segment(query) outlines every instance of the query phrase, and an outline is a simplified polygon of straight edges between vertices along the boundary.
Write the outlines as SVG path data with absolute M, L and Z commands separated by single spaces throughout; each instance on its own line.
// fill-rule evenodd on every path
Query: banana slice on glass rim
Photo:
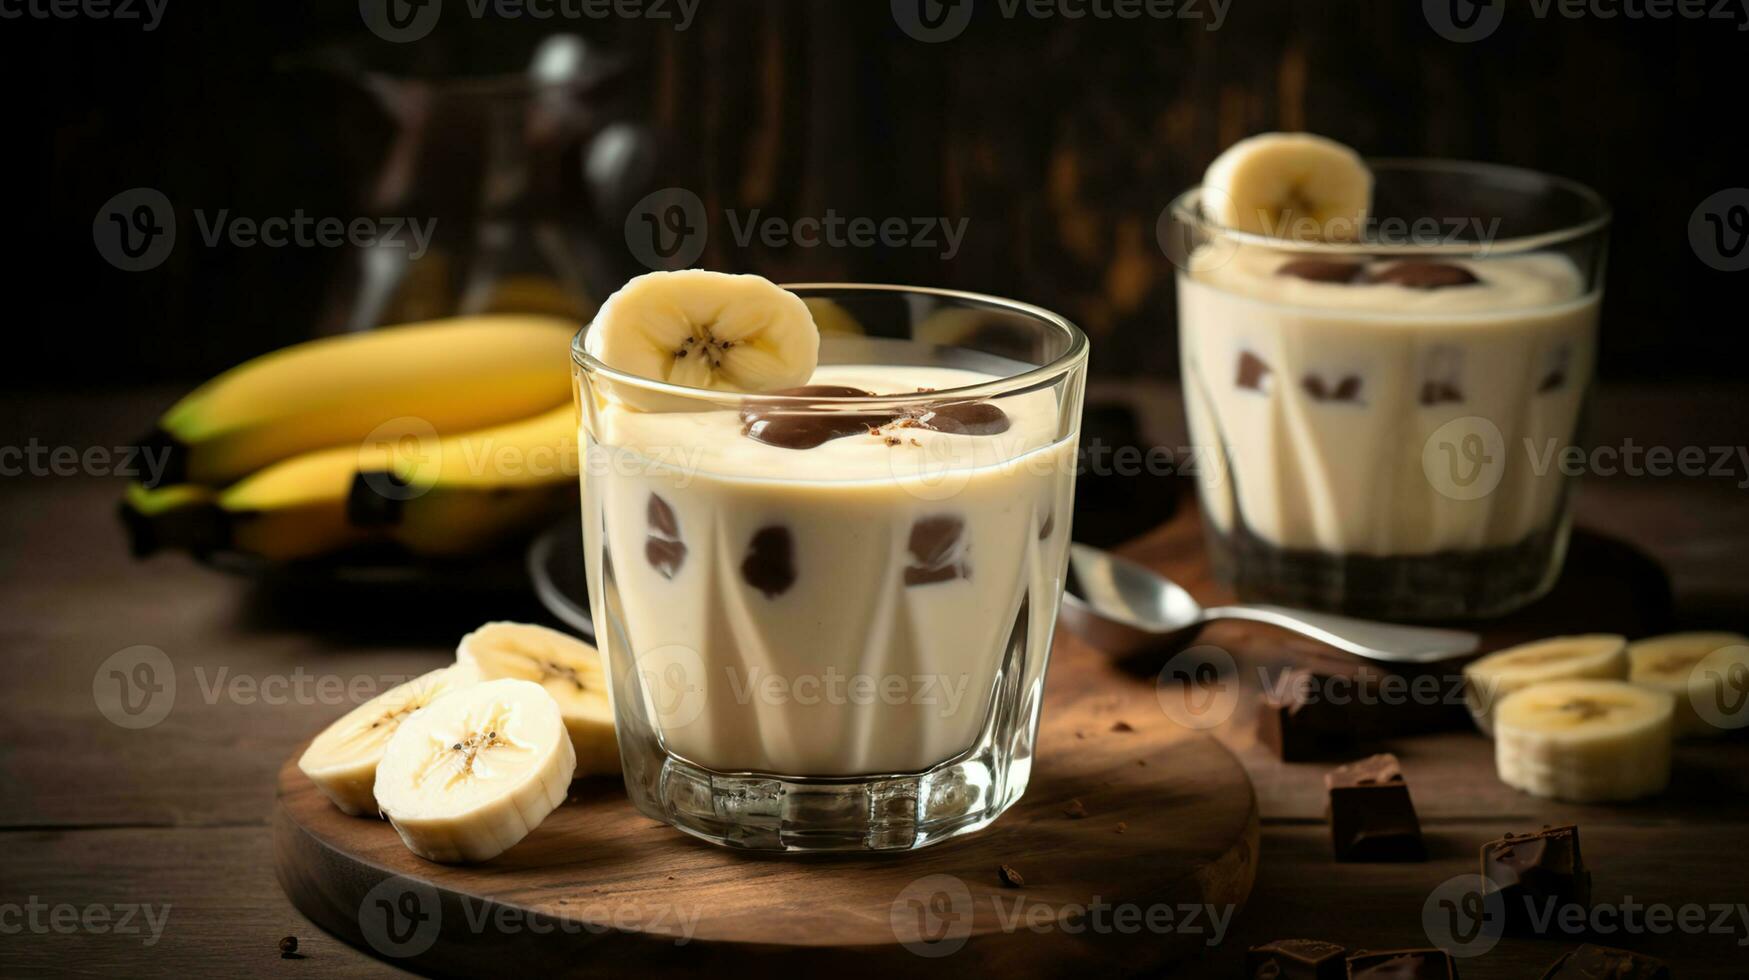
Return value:
M 1668 783 L 1672 749 L 1672 695 L 1618 680 L 1566 680 L 1538 684 L 1513 692 L 1500 702 L 1494 716 L 1497 773 L 1503 782 L 1533 795 L 1578 803 L 1625 801 L 1659 793 Z
M 449 863 L 491 860 L 522 840 L 564 801 L 575 766 L 575 756 L 557 703 L 541 686 L 525 680 L 506 678 L 484 681 L 441 697 L 402 724 L 389 741 L 377 770 L 375 793 L 377 804 L 412 852 L 429 860 Z
M 593 647 L 565 633 L 537 625 L 494 621 L 464 636 L 457 647 L 457 664 L 472 665 L 485 680 L 512 677 L 540 684 L 557 702 L 576 756 L 575 779 L 591 775 L 614 775 L 622 771 L 607 680 L 601 654 Z
M 378 765 L 392 736 L 403 723 L 443 695 L 479 682 L 479 671 L 470 664 L 458 664 L 429 672 L 395 687 L 358 706 L 315 737 L 299 759 L 299 768 L 345 814 L 357 816 L 377 813 L 374 789 Z
M 1628 645 L 1629 679 L 1632 683 L 1670 693 L 1675 697 L 1674 727 L 1677 737 L 1717 736 L 1749 724 L 1749 636 L 1724 632 L 1689 632 L 1650 637 Z
M 1297 241 L 1348 241 L 1360 238 L 1371 206 L 1373 175 L 1357 152 L 1334 140 L 1306 133 L 1264 133 L 1234 143 L 1206 169 L 1198 198 L 1204 215 L 1214 223 L 1233 230 Z
M 1581 679 L 1624 679 L 1628 676 L 1625 638 L 1611 633 L 1555 637 L 1503 649 L 1472 662 L 1463 669 L 1465 702 L 1474 720 L 1483 733 L 1493 733 L 1492 717 L 1500 701 L 1515 691 L 1545 682 Z
M 818 362 L 819 332 L 802 298 L 761 277 L 691 269 L 671 272 L 653 272 L 632 279 L 603 303 L 585 340 L 588 351 L 610 367 L 623 372 L 676 385 L 733 392 L 762 392 L 805 385 L 812 376 Z

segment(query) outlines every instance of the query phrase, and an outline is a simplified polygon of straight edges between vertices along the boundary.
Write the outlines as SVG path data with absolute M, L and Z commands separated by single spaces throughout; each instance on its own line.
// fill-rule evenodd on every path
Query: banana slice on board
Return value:
M 1749 724 L 1749 637 L 1727 632 L 1689 632 L 1659 636 L 1637 641 L 1627 646 L 1630 682 L 1670 693 L 1675 699 L 1674 727 L 1677 737 L 1715 736 Z
M 478 683 L 480 675 L 472 665 L 460 664 L 435 670 L 395 687 L 355 708 L 317 736 L 299 759 L 299 768 L 345 813 L 356 816 L 377 813 L 374 790 L 377 768 L 387 745 L 399 725 L 442 695 Z
M 489 623 L 463 637 L 457 649 L 457 663 L 473 665 L 485 679 L 512 677 L 540 684 L 557 701 L 576 756 L 575 777 L 618 774 L 621 770 L 613 712 L 608 693 L 608 681 L 600 653 L 595 648 L 567 634 L 541 626 L 508 622 Z
M 1198 199 L 1208 220 L 1234 230 L 1296 240 L 1351 240 L 1359 237 L 1371 205 L 1373 175 L 1356 151 L 1327 138 L 1305 133 L 1266 133 L 1237 142 L 1220 155 L 1206 170 Z
M 1615 634 L 1587 634 L 1552 638 L 1508 648 L 1478 659 L 1464 668 L 1466 705 L 1479 728 L 1485 733 L 1492 733 L 1491 716 L 1499 701 L 1513 692 L 1538 683 L 1584 678 L 1621 679 L 1627 678 L 1626 639 Z
M 1499 702 L 1494 718 L 1497 773 L 1504 783 L 1537 796 L 1579 803 L 1625 801 L 1659 793 L 1668 782 L 1672 747 L 1673 696 L 1618 680 L 1570 680 L 1537 684 L 1512 693 Z
M 819 334 L 807 306 L 794 294 L 759 276 L 726 274 L 700 270 L 649 273 L 632 279 L 603 304 L 591 327 L 585 347 L 609 367 L 638 376 L 679 385 L 736 392 L 760 392 L 803 385 L 811 378 L 818 361 Z
M 484 681 L 442 697 L 402 724 L 391 739 L 376 770 L 376 802 L 411 851 L 428 860 L 453 863 L 491 860 L 522 840 L 564 800 L 576 762 L 557 703 L 542 687 L 526 680 L 506 678 Z

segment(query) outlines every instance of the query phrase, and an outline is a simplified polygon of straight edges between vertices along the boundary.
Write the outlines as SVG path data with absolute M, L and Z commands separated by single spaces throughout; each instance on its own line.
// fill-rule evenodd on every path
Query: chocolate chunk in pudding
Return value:
M 1461 393 L 1456 386 L 1448 382 L 1429 381 L 1424 383 L 1421 389 L 1419 399 L 1420 404 L 1424 406 L 1431 406 L 1451 402 L 1459 402 L 1463 400 Z
M 1273 372 L 1261 358 L 1249 351 L 1240 353 L 1235 384 L 1240 389 L 1262 392 L 1267 392 Z
M 1301 259 L 1288 262 L 1275 271 L 1276 276 L 1286 276 L 1319 283 L 1342 284 L 1353 283 L 1359 278 L 1364 268 L 1361 263 L 1313 259 Z
M 863 412 L 837 411 L 819 407 L 793 408 L 778 404 L 750 404 L 741 410 L 742 434 L 759 442 L 785 449 L 809 450 L 832 440 L 860 434 L 880 435 L 883 427 L 897 423 L 909 427 L 965 435 L 992 435 L 1006 431 L 1011 423 L 1005 411 L 987 402 L 949 402 L 903 411 Z M 835 398 L 876 397 L 874 393 L 853 387 L 832 385 L 811 385 L 771 392 L 776 396 Z M 888 440 L 888 446 L 900 444 L 895 440 Z
M 1316 375 L 1307 375 L 1302 382 L 1302 387 L 1314 400 L 1321 401 L 1348 402 L 1358 402 L 1362 383 L 1358 376 L 1349 375 L 1342 378 L 1332 390 L 1322 378 Z
M 671 580 L 683 564 L 688 550 L 681 540 L 677 518 L 670 504 L 660 496 L 652 493 L 647 504 L 646 515 L 649 532 L 645 546 L 646 561 L 664 578 Z
M 987 402 L 953 402 L 932 406 L 915 417 L 919 426 L 941 432 L 971 435 L 990 435 L 1002 433 L 1008 429 L 1010 424 L 1009 418 L 1003 410 Z
M 774 525 L 760 528 L 752 538 L 741 567 L 742 576 L 747 583 L 771 599 L 786 592 L 795 582 L 794 543 L 790 530 L 786 527 Z
M 915 522 L 910 533 L 908 546 L 915 562 L 904 571 L 904 581 L 907 586 L 920 586 L 970 577 L 971 572 L 966 556 L 968 545 L 964 538 L 964 521 L 956 516 L 943 515 L 922 518 Z
M 1442 263 L 1428 262 L 1403 262 L 1371 273 L 1366 280 L 1371 283 L 1392 284 L 1419 290 L 1431 290 L 1476 284 L 1481 281 L 1474 274 L 1464 267 Z
M 890 422 L 891 414 L 863 413 L 789 407 L 781 404 L 750 404 L 741 410 L 742 433 L 756 441 L 782 448 L 802 450 L 814 448 L 832 440 L 868 432 Z M 775 396 L 833 398 L 872 397 L 873 393 L 859 388 L 837 385 L 808 385 L 771 392 Z

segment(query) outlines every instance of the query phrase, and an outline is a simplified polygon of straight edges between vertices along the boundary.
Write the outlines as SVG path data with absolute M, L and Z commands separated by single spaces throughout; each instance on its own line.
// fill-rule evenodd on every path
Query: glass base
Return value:
M 978 759 L 945 764 L 922 774 L 831 780 L 804 780 L 767 775 L 717 773 L 670 756 L 663 761 L 653 797 L 640 806 L 646 813 L 692 835 L 720 845 L 755 850 L 800 852 L 913 850 L 979 830 L 997 818 L 1022 794 L 1027 776 L 1024 765 L 1010 766 L 1008 784 L 998 793 L 990 768 Z
M 1272 603 L 1333 612 L 1369 619 L 1422 621 L 1497 617 L 1514 611 L 1544 596 L 1556 582 L 1566 553 L 1571 521 L 1564 518 L 1512 545 L 1472 551 L 1451 551 L 1409 556 L 1376 556 L 1281 548 L 1261 540 L 1241 524 L 1231 532 L 1222 532 L 1205 518 L 1203 522 L 1214 569 L 1220 580 L 1232 586 L 1240 601 Z

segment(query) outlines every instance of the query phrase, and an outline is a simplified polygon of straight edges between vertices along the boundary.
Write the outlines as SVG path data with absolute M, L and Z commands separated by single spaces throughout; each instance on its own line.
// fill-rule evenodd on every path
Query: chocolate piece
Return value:
M 1363 382 L 1358 376 L 1350 375 L 1343 377 L 1332 391 L 1320 376 L 1308 375 L 1302 381 L 1303 389 L 1316 401 L 1356 402 Z
M 1505 931 L 1516 934 L 1536 934 L 1539 922 L 1550 930 L 1558 925 L 1564 906 L 1574 905 L 1588 913 L 1591 905 L 1591 876 L 1584 866 L 1576 826 L 1561 826 L 1522 835 L 1513 835 L 1485 844 L 1481 850 L 1481 874 L 1496 889 L 1503 908 Z
M 1367 281 L 1371 283 L 1388 283 L 1419 290 L 1427 290 L 1457 287 L 1475 284 L 1480 281 L 1473 273 L 1464 267 L 1442 263 L 1428 262 L 1403 262 L 1369 274 Z
M 1571 352 L 1569 348 L 1562 346 L 1553 351 L 1548 370 L 1539 382 L 1536 390 L 1539 394 L 1557 391 L 1565 387 L 1567 379 L 1566 371 Z
M 952 402 L 932 406 L 921 414 L 913 416 L 921 427 L 948 433 L 972 435 L 993 435 L 1006 431 L 1010 425 L 1009 417 L 1001 408 L 987 402 Z
M 659 495 L 652 493 L 648 502 L 646 515 L 649 532 L 646 542 L 645 552 L 647 561 L 663 578 L 671 580 L 683 564 L 688 550 L 681 540 L 677 517 L 669 503 Z
M 1428 381 L 1424 383 L 1421 389 L 1419 400 L 1422 406 L 1431 406 L 1449 402 L 1459 402 L 1463 400 L 1461 393 L 1455 386 L 1447 382 Z
M 1329 260 L 1301 259 L 1288 262 L 1277 269 L 1275 274 L 1279 276 L 1287 276 L 1315 282 L 1341 284 L 1354 282 L 1361 274 L 1364 267 L 1358 263 Z
M 787 591 L 796 581 L 793 553 L 793 540 L 789 528 L 781 526 L 769 526 L 759 529 L 753 536 L 741 568 L 742 576 L 747 583 L 771 599 Z
M 1389 754 L 1378 754 L 1332 771 L 1325 778 L 1330 797 L 1330 820 L 1336 860 L 1341 861 L 1424 861 L 1426 856 L 1418 820 L 1397 757 Z
M 947 402 L 904 411 L 856 412 L 817 407 L 801 408 L 769 403 L 750 403 L 741 409 L 742 435 L 779 448 L 802 450 L 814 448 L 832 440 L 860 434 L 880 435 L 880 429 L 896 422 L 912 427 L 965 435 L 991 435 L 1006 431 L 1011 423 L 1005 411 L 987 402 Z M 834 398 L 874 397 L 874 393 L 848 386 L 830 385 L 809 385 L 769 392 L 772 396 Z M 897 438 L 887 437 L 887 446 L 899 445 Z
M 1338 944 L 1318 940 L 1298 939 L 1284 939 L 1249 948 L 1247 953 L 1245 976 L 1251 980 L 1342 980 L 1346 975 L 1346 949 Z
M 1011 866 L 1004 864 L 999 866 L 998 877 L 1001 884 L 1007 887 L 1018 888 L 1024 887 L 1024 879 L 1020 872 Z
M 1256 354 L 1246 351 L 1241 353 L 1238 362 L 1235 384 L 1240 389 L 1262 392 L 1267 392 L 1274 372 Z
M 1274 686 L 1266 686 L 1261 701 L 1257 724 L 1257 738 L 1283 761 L 1296 762 L 1349 754 L 1356 732 L 1355 718 L 1351 714 L 1357 706 L 1338 706 L 1317 693 L 1330 688 L 1330 680 L 1304 668 L 1297 668 L 1284 674 Z
M 1461 402 L 1463 398 L 1458 384 L 1462 374 L 1463 353 L 1461 349 L 1451 345 L 1442 344 L 1431 346 L 1427 353 L 1423 384 L 1420 391 L 1420 403 L 1426 407 L 1449 402 Z
M 1054 529 L 1054 513 L 1048 513 L 1038 532 L 1038 539 L 1042 541 L 1048 539 L 1051 535 Z
M 919 586 L 970 577 L 971 571 L 966 557 L 969 547 L 964 538 L 964 521 L 957 516 L 939 515 L 919 519 L 913 524 L 908 546 L 915 562 L 904 570 L 904 581 L 907 586 Z
M 1363 951 L 1346 959 L 1347 975 L 1350 980 L 1457 980 L 1455 961 L 1447 952 L 1439 949 L 1409 949 L 1389 951 Z
M 1662 960 L 1625 950 L 1589 944 L 1585 944 L 1561 956 L 1542 976 L 1542 980 L 1670 980 L 1670 971 Z

